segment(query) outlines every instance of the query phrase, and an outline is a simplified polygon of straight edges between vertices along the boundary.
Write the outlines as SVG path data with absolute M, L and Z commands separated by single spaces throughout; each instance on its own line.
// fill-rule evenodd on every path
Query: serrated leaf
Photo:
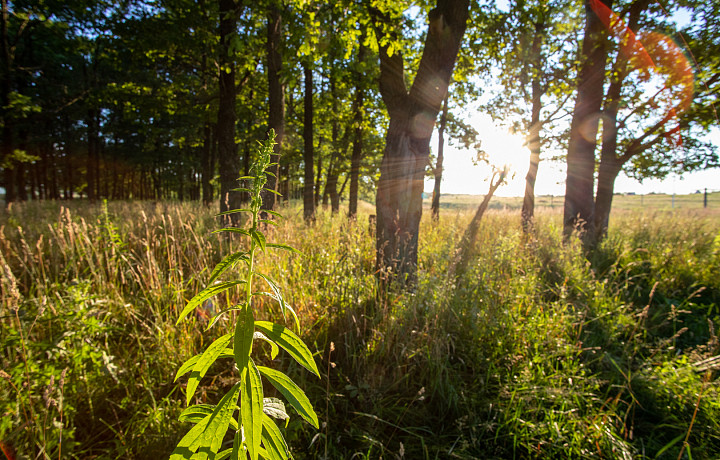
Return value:
M 284 326 L 265 321 L 256 321 L 255 328 L 263 333 L 285 350 L 301 365 L 319 377 L 320 377 L 316 364 L 313 359 L 312 354 L 302 340 L 289 329 Z
M 203 440 L 201 436 L 206 428 L 210 419 L 211 415 L 208 415 L 193 427 L 181 440 L 173 451 L 170 457 L 170 460 L 189 460 L 198 449 L 200 446 Z
M 267 415 L 278 419 L 285 420 L 289 418 L 289 417 L 286 411 L 284 403 L 280 399 L 276 398 L 264 398 L 263 403 L 263 412 Z
M 260 273 L 255 273 L 255 275 L 261 278 L 266 282 L 273 292 L 269 296 L 274 299 L 280 304 L 281 310 L 284 318 L 286 314 L 286 310 L 289 310 L 295 321 L 296 327 L 299 332 L 299 328 L 300 330 L 299 320 L 293 308 L 285 302 L 281 291 L 279 287 L 273 280 L 266 276 Z
M 282 194 L 273 189 L 263 188 L 263 190 L 265 190 L 278 196 L 282 197 Z
M 265 341 L 270 344 L 271 348 L 271 359 L 274 360 L 277 356 L 279 352 L 279 347 L 271 340 L 263 334 L 261 332 L 255 331 L 253 337 L 255 339 L 260 339 Z
M 206 417 L 212 414 L 214 406 L 207 404 L 199 404 L 197 405 L 189 406 L 181 413 L 178 419 L 181 422 L 188 422 L 196 424 Z
M 186 399 L 188 406 L 200 381 L 210 367 L 223 352 L 227 343 L 233 338 L 231 333 L 223 336 L 215 340 L 202 355 L 193 367 L 193 369 L 187 384 L 186 393 Z
M 232 214 L 237 213 L 244 213 L 242 212 L 248 213 L 250 213 L 254 212 L 250 209 L 233 209 L 216 214 L 216 217 Z
M 269 214 L 279 218 L 283 218 L 283 216 L 279 213 L 275 211 L 269 210 L 263 210 L 263 212 L 265 212 Z
M 235 233 L 247 236 L 250 236 L 250 232 L 247 230 L 242 228 L 234 227 L 228 227 L 216 230 L 215 230 L 211 233 L 214 233 L 212 234 L 225 232 L 228 233 Z
M 290 455 L 288 447 L 282 434 L 273 420 L 263 413 L 262 426 L 262 436 L 263 444 L 272 458 L 275 459 L 287 460 Z
M 223 315 L 230 311 L 239 310 L 241 309 L 241 307 L 236 305 L 222 310 L 212 317 L 209 322 L 207 328 L 206 326 L 206 331 L 210 330 L 217 322 L 222 316 Z
M 202 440 L 200 448 L 198 450 L 198 459 L 214 458 L 216 454 L 222 445 L 223 438 L 227 432 L 230 422 L 237 407 L 237 402 L 240 389 L 240 383 L 236 383 L 232 388 L 221 400 L 210 417 L 207 426 L 202 435 Z
M 209 286 L 203 290 L 191 299 L 180 314 L 180 316 L 176 323 L 176 326 L 181 321 L 194 309 L 208 299 L 235 286 L 245 283 L 244 279 L 235 281 L 223 282 Z
M 197 354 L 186 361 L 178 370 L 175 377 L 174 381 L 177 381 L 178 378 L 191 370 L 195 364 L 200 358 L 203 354 Z
M 309 400 L 305 394 L 288 376 L 281 372 L 264 366 L 258 366 L 258 369 L 263 376 L 284 396 L 287 401 L 298 413 L 301 416 L 317 429 L 319 428 L 319 424 L 317 416 Z
M 250 233 L 252 238 L 260 247 L 264 252 L 266 244 L 266 239 L 264 234 L 261 231 L 257 230 L 251 230 Z
M 288 251 L 301 255 L 303 255 L 303 253 L 296 249 L 290 246 L 285 244 L 271 243 L 266 243 L 266 247 L 270 248 L 287 250 Z
M 242 394 L 241 395 L 241 417 L 245 441 L 251 460 L 257 460 L 262 436 L 263 394 L 262 384 L 259 372 L 251 358 L 249 364 L 243 371 L 241 375 Z
M 252 349 L 252 343 L 254 335 L 254 320 L 253 313 L 249 305 L 245 305 L 238 316 L 234 334 L 234 340 L 233 344 L 235 361 L 241 373 L 247 368 L 249 359 Z
M 237 252 L 227 256 L 220 262 L 216 265 L 211 274 L 208 283 L 211 284 L 223 273 L 227 270 L 233 268 L 239 261 L 245 261 L 249 260 L 247 252 Z

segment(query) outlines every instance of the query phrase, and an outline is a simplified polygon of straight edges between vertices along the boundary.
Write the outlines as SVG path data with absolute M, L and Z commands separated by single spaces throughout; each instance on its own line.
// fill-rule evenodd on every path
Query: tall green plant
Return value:
M 179 419 L 196 424 L 181 440 L 171 456 L 171 460 L 188 459 L 247 459 L 289 459 L 291 455 L 284 437 L 271 417 L 287 421 L 288 415 L 283 402 L 276 398 L 264 398 L 261 375 L 279 391 L 299 414 L 317 429 L 318 419 L 306 395 L 288 376 L 274 369 L 256 365 L 252 356 L 253 340 L 258 339 L 270 343 L 272 359 L 283 348 L 301 365 L 320 377 L 311 352 L 299 337 L 289 329 L 281 325 L 255 319 L 252 300 L 259 295 L 269 297 L 278 303 L 284 317 L 289 312 L 299 330 L 299 321 L 293 309 L 286 304 L 277 283 L 268 276 L 255 270 L 255 261 L 258 254 L 269 249 L 295 250 L 286 244 L 268 243 L 260 227 L 275 224 L 271 217 L 282 217 L 277 212 L 263 210 L 267 217 L 261 216 L 262 190 L 275 191 L 264 188 L 271 163 L 275 135 L 272 131 L 267 141 L 260 143 L 259 158 L 251 168 L 250 175 L 239 179 L 249 181 L 249 188 L 237 189 L 251 195 L 250 209 L 234 209 L 220 214 L 245 213 L 250 215 L 249 228 L 228 227 L 215 231 L 236 233 L 249 239 L 249 249 L 227 255 L 212 271 L 208 286 L 190 300 L 181 313 L 178 323 L 208 299 L 237 286 L 243 286 L 245 293 L 244 303 L 227 308 L 216 315 L 210 322 L 209 327 L 213 326 L 220 317 L 236 311 L 234 331 L 218 338 L 203 353 L 190 358 L 178 371 L 175 380 L 189 372 L 187 391 L 188 408 L 183 411 Z M 238 372 L 239 381 L 225 394 L 217 405 L 200 404 L 191 406 L 190 402 L 200 381 L 210 367 L 217 359 L 234 357 Z M 239 264 L 246 266 L 243 279 L 217 282 L 226 271 Z M 229 429 L 234 431 L 233 447 L 218 453 Z M 269 292 L 253 290 L 254 278 L 260 278 L 269 288 Z

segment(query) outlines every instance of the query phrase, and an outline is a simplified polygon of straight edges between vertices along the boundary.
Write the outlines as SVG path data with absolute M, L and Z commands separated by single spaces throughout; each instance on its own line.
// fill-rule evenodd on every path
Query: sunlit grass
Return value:
M 589 261 L 576 243 L 562 244 L 559 209 L 539 209 L 534 238 L 521 235 L 519 212 L 492 208 L 484 218 L 468 271 L 459 279 L 448 279 L 448 264 L 471 216 L 469 211 L 444 209 L 438 225 L 425 218 L 421 228 L 419 281 L 415 291 L 378 297 L 374 282 L 374 243 L 367 219 L 374 207 L 363 204 L 357 223 L 321 210 L 315 226 L 305 226 L 299 206 L 291 205 L 274 236 L 305 254 L 264 257 L 258 270 L 273 273 L 302 322 L 301 326 L 324 380 L 310 379 L 281 357 L 272 365 L 287 372 L 306 390 L 322 421 L 319 433 L 294 416 L 285 431 L 297 458 L 449 458 L 677 458 L 686 436 L 692 458 L 716 458 L 720 453 L 720 404 L 716 368 L 698 364 L 720 354 L 716 332 L 720 323 L 720 217 L 701 210 L 640 212 L 619 210 L 612 217 L 609 238 Z M 107 207 L 70 202 L 15 205 L 0 218 L 2 263 L 1 366 L 10 378 L 0 382 L 0 439 L 30 458 L 146 458 L 167 457 L 185 429 L 177 420 L 184 397 L 183 385 L 169 385 L 179 364 L 206 347 L 215 336 L 204 333 L 203 317 L 175 326 L 178 310 L 207 283 L 209 268 L 238 243 L 209 233 L 220 226 L 211 210 L 194 203 L 109 203 Z M 216 400 L 230 370 L 212 368 L 200 388 L 199 402 Z M 263 315 L 278 314 L 269 302 L 261 305 Z

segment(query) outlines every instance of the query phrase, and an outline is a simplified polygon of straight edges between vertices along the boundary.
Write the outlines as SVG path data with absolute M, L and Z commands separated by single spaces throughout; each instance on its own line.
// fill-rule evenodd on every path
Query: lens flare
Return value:
M 645 103 L 651 108 L 664 113 L 660 122 L 664 125 L 674 120 L 676 126 L 665 131 L 665 135 L 671 145 L 678 146 L 682 145 L 678 115 L 689 108 L 692 101 L 694 89 L 694 76 L 692 66 L 680 47 L 669 37 L 661 33 L 652 31 L 644 33 L 635 34 L 620 17 L 599 0 L 590 0 L 590 6 L 610 33 L 617 38 L 620 45 L 620 53 L 626 58 L 631 69 L 638 72 L 640 80 L 646 83 L 653 81 L 661 88 Z

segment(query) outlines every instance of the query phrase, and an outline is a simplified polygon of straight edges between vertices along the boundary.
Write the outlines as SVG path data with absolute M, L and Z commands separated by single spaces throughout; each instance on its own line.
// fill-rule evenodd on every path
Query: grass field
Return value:
M 268 237 L 295 246 L 305 254 L 262 257 L 259 268 L 276 274 L 300 318 L 302 337 L 314 353 L 323 379 L 312 377 L 281 352 L 271 365 L 288 373 L 308 394 L 322 423 L 319 432 L 294 415 L 283 430 L 297 459 L 421 459 L 534 458 L 711 459 L 720 457 L 720 342 L 720 214 L 716 203 L 701 210 L 702 196 L 676 197 L 676 210 L 667 211 L 666 196 L 617 197 L 608 240 L 587 259 L 577 243 L 561 243 L 561 200 L 540 198 L 535 236 L 522 236 L 517 200 L 499 199 L 485 217 L 469 268 L 459 280 L 448 278 L 448 264 L 479 197 L 448 197 L 439 224 L 424 218 L 421 229 L 419 279 L 416 290 L 378 297 L 374 277 L 374 241 L 367 224 L 374 207 L 364 203 L 357 224 L 322 211 L 314 227 L 303 224 L 301 208 L 293 204 L 282 211 L 286 218 Z M 219 226 L 212 211 L 195 203 L 110 202 L 107 206 L 77 202 L 16 204 L 0 216 L 0 260 L 2 299 L 0 314 L 0 442 L 17 450 L 19 458 L 136 459 L 166 458 L 188 428 L 176 420 L 184 406 L 185 378 L 172 382 L 179 365 L 228 330 L 225 322 L 206 332 L 203 313 L 175 326 L 179 310 L 205 284 L 214 265 L 238 243 L 209 233 Z M 213 366 L 194 397 L 199 402 L 214 402 L 236 379 L 231 364 Z M 269 304 L 260 304 L 261 315 L 281 320 Z M 235 293 L 219 303 L 236 301 L 241 294 Z

